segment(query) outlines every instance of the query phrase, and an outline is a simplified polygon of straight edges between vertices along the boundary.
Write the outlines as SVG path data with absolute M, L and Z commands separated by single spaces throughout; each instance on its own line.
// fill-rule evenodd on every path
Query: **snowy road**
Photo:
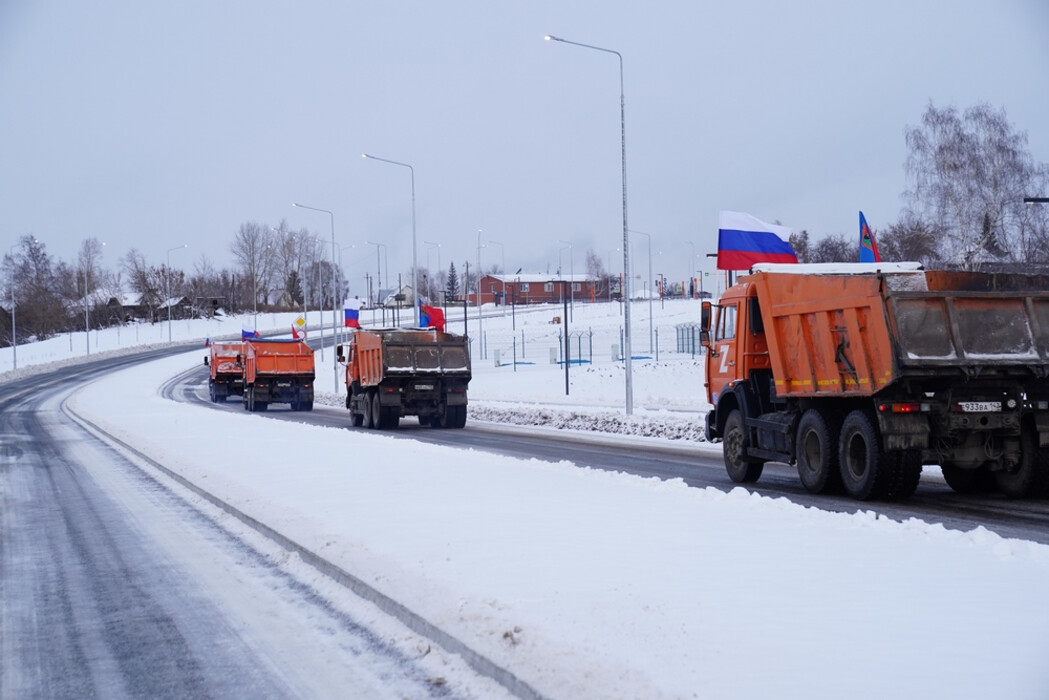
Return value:
M 417 661 L 430 651 L 423 641 L 409 642 L 409 649 L 389 643 L 391 623 L 379 620 L 383 633 L 371 629 L 381 615 L 362 604 L 319 595 L 290 572 L 285 553 L 209 512 L 204 504 L 189 502 L 178 486 L 145 471 L 73 422 L 62 404 L 67 395 L 91 377 L 124 360 L 83 367 L 3 385 L 0 394 L 0 695 L 4 697 L 457 697 L 457 692 Z

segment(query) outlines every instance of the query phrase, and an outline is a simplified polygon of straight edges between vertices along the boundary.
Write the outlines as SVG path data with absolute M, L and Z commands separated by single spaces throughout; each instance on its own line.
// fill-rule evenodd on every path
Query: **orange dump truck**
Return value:
M 916 264 L 757 265 L 715 304 L 702 303 L 702 341 L 707 349 L 706 386 L 712 409 L 707 418 L 707 438 L 722 439 L 725 465 L 733 482 L 756 482 L 766 461 L 796 464 L 804 487 L 814 493 L 842 488 L 855 498 L 905 499 L 916 490 L 923 464 L 939 465 L 949 486 L 960 492 L 998 488 L 1009 497 L 1041 496 L 1049 490 L 1049 277 L 966 272 L 925 271 Z
M 244 350 L 240 358 L 243 370 L 243 400 L 246 411 L 263 411 L 272 403 L 288 403 L 293 411 L 309 411 L 313 408 L 315 371 L 314 352 L 305 342 L 298 340 L 254 339 L 244 340 Z
M 407 328 L 362 330 L 354 332 L 347 344 L 338 346 L 337 356 L 346 366 L 347 405 L 353 425 L 379 429 L 396 428 L 402 416 L 416 415 L 423 426 L 461 428 L 465 426 L 467 414 L 467 387 L 472 375 L 467 337 L 429 329 Z
M 229 395 L 241 395 L 243 391 L 243 373 L 242 368 L 238 361 L 238 357 L 243 353 L 243 342 L 213 342 L 209 344 L 209 355 L 205 357 L 204 363 L 209 366 L 210 375 L 209 380 L 209 395 L 212 402 L 224 402 Z

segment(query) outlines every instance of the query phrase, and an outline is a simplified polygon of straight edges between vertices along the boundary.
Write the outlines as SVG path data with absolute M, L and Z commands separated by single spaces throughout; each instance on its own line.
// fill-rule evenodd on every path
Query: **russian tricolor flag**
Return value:
M 345 327 L 354 328 L 360 328 L 359 318 L 359 314 L 361 303 L 359 299 L 355 298 L 346 301 L 344 309 L 344 323 Z
M 248 340 L 253 338 L 260 337 L 258 331 L 252 328 L 248 328 L 245 324 L 242 328 L 242 340 Z
M 789 241 L 792 232 L 790 228 L 766 223 L 746 213 L 726 211 L 720 211 L 719 216 L 719 230 L 717 268 L 724 270 L 746 270 L 756 263 L 798 263 L 797 257 Z

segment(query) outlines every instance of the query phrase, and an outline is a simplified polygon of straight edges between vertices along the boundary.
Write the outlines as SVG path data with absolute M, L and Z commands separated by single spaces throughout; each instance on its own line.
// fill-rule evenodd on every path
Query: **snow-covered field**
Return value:
M 72 406 L 188 479 L 364 580 L 506 668 L 546 696 L 561 698 L 1043 698 L 1049 696 L 1049 610 L 1040 600 L 1049 583 L 1049 547 L 988 533 L 948 531 L 938 524 L 825 512 L 746 492 L 688 488 L 686 484 L 416 443 L 369 431 L 344 431 L 268 420 L 264 415 L 216 412 L 163 400 L 156 389 L 164 380 L 200 363 L 203 349 L 115 373 L 77 393 Z M 698 442 L 703 413 L 702 354 L 675 353 L 675 325 L 696 320 L 698 302 L 654 304 L 659 360 L 649 348 L 648 303 L 634 306 L 634 354 L 651 357 L 634 361 L 634 417 L 623 416 L 623 368 L 610 359 L 621 321 L 617 305 L 574 305 L 569 331 L 585 331 L 581 346 L 592 347 L 592 364 L 571 366 L 568 396 L 562 369 L 549 361 L 561 308 L 485 318 L 486 358 L 475 357 L 470 420 L 563 423 L 639 435 L 633 440 L 675 443 L 716 453 L 718 448 Z M 19 367 L 84 354 L 83 334 L 19 348 Z M 239 334 L 241 319 L 219 323 L 175 322 L 174 339 Z M 119 339 L 100 333 L 92 353 L 130 346 L 127 327 Z M 329 349 L 317 372 L 319 389 L 335 388 Z M 290 317 L 260 317 L 259 330 L 290 328 Z M 161 342 L 155 325 L 138 333 L 142 342 Z M 516 341 L 521 365 L 509 366 Z M 0 365 L 10 367 L 10 349 L 3 350 Z

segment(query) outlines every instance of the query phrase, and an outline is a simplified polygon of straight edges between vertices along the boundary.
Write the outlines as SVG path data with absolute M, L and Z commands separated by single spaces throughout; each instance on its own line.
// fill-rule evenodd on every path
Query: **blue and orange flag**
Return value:
M 880 257 L 873 234 L 869 227 L 862 211 L 859 214 L 860 240 L 859 262 L 881 262 Z

